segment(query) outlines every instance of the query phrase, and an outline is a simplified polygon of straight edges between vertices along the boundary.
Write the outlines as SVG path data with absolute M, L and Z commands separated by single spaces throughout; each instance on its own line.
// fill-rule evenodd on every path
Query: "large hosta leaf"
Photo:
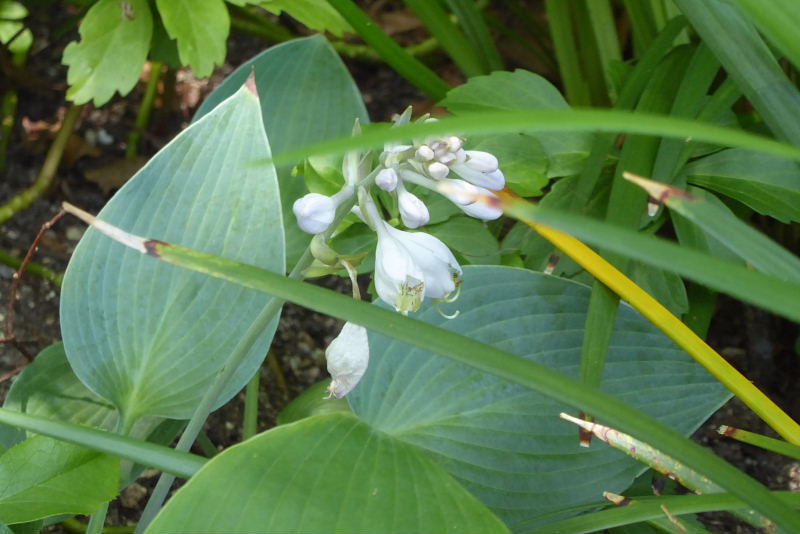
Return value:
M 36 358 L 20 375 L 10 389 L 3 405 L 6 408 L 59 421 L 79 423 L 112 431 L 117 428 L 118 414 L 114 406 L 88 389 L 76 376 L 72 371 L 61 343 L 57 343 L 43 350 Z M 162 420 L 156 417 L 144 417 L 137 422 L 128 434 L 131 438 L 146 439 Z M 25 438 L 25 432 L 5 425 L 0 425 L 0 443 L 8 448 Z
M 324 532 L 373 533 L 404 532 L 503 533 L 507 529 L 490 511 L 460 486 L 444 470 L 403 442 L 375 430 L 347 413 L 334 413 L 310 418 L 271 430 L 225 451 L 208 462 L 173 498 L 149 527 L 147 532 L 294 533 Z
M 349 135 L 357 117 L 363 125 L 368 122 L 368 117 L 358 89 L 341 60 L 324 37 L 317 35 L 312 37 L 290 41 L 273 47 L 256 56 L 239 67 L 204 101 L 196 115 L 195 120 L 203 116 L 235 91 L 253 71 L 260 97 L 263 120 L 270 137 L 272 152 L 276 154 L 324 140 Z M 287 266 L 292 268 L 312 237 L 299 229 L 291 209 L 292 203 L 306 192 L 302 177 L 291 176 L 291 165 L 279 169 L 281 196 L 284 208 L 284 226 L 286 230 Z
M 580 448 L 575 428 L 557 417 L 566 408 L 536 393 L 461 364 L 370 333 L 372 359 L 364 379 L 349 397 L 354 412 L 372 427 L 419 447 L 517 531 L 536 523 L 539 515 L 601 500 L 603 491 L 622 491 L 644 467 L 622 453 L 601 444 Z M 449 321 L 431 307 L 420 313 L 422 319 L 480 340 L 575 376 L 579 374 L 583 328 L 591 290 L 580 284 L 530 271 L 505 267 L 466 266 L 461 298 L 444 310 L 461 309 L 458 318 Z M 688 434 L 729 396 L 728 392 L 694 361 L 630 307 L 622 305 L 609 351 L 603 389 Z
M 62 290 L 61 315 L 64 344 L 70 362 L 79 378 L 94 392 L 113 403 L 129 421 L 145 414 L 181 419 L 190 416 L 212 378 L 217 374 L 268 300 L 267 296 L 218 280 L 170 266 L 130 250 L 90 229 L 80 242 L 67 269 Z M 263 163 L 270 155 L 257 98 L 244 87 L 182 133 L 153 158 L 102 210 L 99 217 L 139 235 L 152 236 L 279 272 L 285 272 L 280 200 L 274 168 Z M 216 404 L 221 405 L 245 384 L 261 362 L 277 325 L 276 321 L 262 332 Z

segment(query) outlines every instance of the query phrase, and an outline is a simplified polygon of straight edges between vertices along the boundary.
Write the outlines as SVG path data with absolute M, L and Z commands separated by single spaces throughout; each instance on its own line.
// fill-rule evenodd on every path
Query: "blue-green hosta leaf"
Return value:
M 372 361 L 362 381 L 349 396 L 353 412 L 374 428 L 422 449 L 516 531 L 547 513 L 602 500 L 602 491 L 623 491 L 644 467 L 619 451 L 594 443 L 589 449 L 579 447 L 576 430 L 557 416 L 565 407 L 539 394 L 445 358 L 410 347 L 384 337 L 370 334 Z M 582 335 L 591 290 L 584 285 L 521 269 L 490 266 L 466 266 L 461 297 L 453 304 L 445 305 L 443 311 L 461 310 L 458 318 L 446 320 L 430 306 L 418 315 L 422 319 L 547 365 L 574 377 L 579 376 Z M 610 346 L 602 388 L 647 413 L 688 434 L 704 420 L 730 395 L 714 378 L 630 307 L 622 304 Z
M 759 212 L 773 217 L 784 222 L 800 221 L 800 167 L 793 161 L 743 149 L 727 149 L 694 161 L 686 166 L 684 171 L 688 179 L 689 183 L 724 194 L 745 204 Z
M 0 521 L 9 524 L 27 522 L 58 514 L 92 514 L 103 504 L 116 496 L 119 485 L 119 459 L 75 445 L 43 436 L 36 436 L 19 443 L 0 457 Z
M 227 39 L 230 27 L 229 15 L 223 0 L 156 0 L 157 7 L 169 36 L 177 41 L 178 51 L 181 62 L 185 65 L 190 65 L 197 76 L 205 77 L 210 75 L 215 65 L 224 63 L 227 47 Z
M 173 497 L 146 531 L 151 533 L 174 532 L 240 533 L 303 533 L 316 532 L 347 533 L 406 532 L 499 533 L 508 532 L 503 523 L 436 464 L 403 442 L 373 429 L 348 413 L 335 413 L 309 418 L 265 432 L 214 457 Z
M 268 296 L 160 262 L 121 245 L 90 229 L 80 242 L 67 269 L 62 290 L 61 315 L 64 346 L 75 373 L 93 392 L 110 401 L 129 419 L 149 414 L 184 420 L 190 416 L 207 387 L 268 301 Z M 165 147 L 113 197 L 98 216 L 130 232 L 173 242 L 282 273 L 285 269 L 280 200 L 274 167 L 262 163 L 271 156 L 256 97 L 244 87 L 201 120 L 193 124 Z M 262 361 L 276 324 L 275 320 L 260 336 L 216 403 L 220 405 L 242 388 Z
M 568 109 L 569 105 L 555 87 L 543 77 L 525 70 L 518 69 L 513 72 L 495 72 L 486 76 L 473 77 L 464 84 L 449 91 L 442 103 L 448 110 L 457 115 L 490 111 L 553 109 Z M 547 176 L 554 177 L 574 174 L 579 170 L 591 147 L 591 135 L 584 132 L 554 133 L 530 133 L 539 141 L 548 159 Z
M 67 359 L 62 343 L 57 343 L 43 350 L 29 366 L 18 377 L 9 391 L 3 407 L 32 415 L 36 415 L 64 422 L 72 422 L 113 431 L 117 428 L 118 414 L 114 406 L 88 389 L 73 372 Z M 128 436 L 137 439 L 146 439 L 163 419 L 156 417 L 143 417 L 134 425 Z M 25 432 L 5 425 L 0 425 L 0 442 L 8 448 L 25 438 Z
M 72 42 L 64 50 L 63 63 L 68 66 L 67 80 L 69 85 L 67 97 L 78 105 L 93 100 L 96 106 L 104 105 L 117 91 L 124 96 L 137 84 L 149 49 L 153 26 L 152 15 L 147 0 L 130 0 L 123 2 L 116 0 L 101 0 L 90 8 L 79 28 L 81 42 Z
M 194 120 L 202 117 L 241 86 L 250 73 L 254 72 L 260 98 L 263 120 L 270 138 L 272 152 L 276 154 L 324 140 L 349 135 L 357 117 L 363 125 L 368 123 L 368 117 L 358 89 L 341 60 L 322 35 L 290 41 L 270 48 L 240 66 L 205 100 L 198 110 Z M 292 267 L 310 242 L 311 236 L 301 231 L 298 227 L 291 209 L 292 203 L 306 192 L 303 178 L 291 176 L 291 165 L 279 169 L 280 185 L 286 233 L 287 267 Z

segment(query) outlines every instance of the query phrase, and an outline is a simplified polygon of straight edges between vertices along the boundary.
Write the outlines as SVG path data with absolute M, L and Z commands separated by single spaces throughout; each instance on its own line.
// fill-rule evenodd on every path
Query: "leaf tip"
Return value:
M 630 499 L 624 496 L 611 492 L 605 491 L 602 496 L 617 506 L 623 506 L 628 504 L 632 501 Z
M 678 197 L 691 201 L 695 200 L 694 196 L 679 188 L 658 182 L 642 177 L 630 172 L 626 171 L 622 173 L 623 178 L 639 186 L 647 192 L 652 200 L 651 204 L 655 206 L 648 206 L 648 211 L 652 217 L 655 211 L 653 207 L 657 210 L 658 205 L 668 203 L 671 198 Z
M 255 76 L 255 69 L 254 66 L 251 70 L 250 74 L 245 82 L 244 87 L 254 96 L 258 99 L 259 97 L 256 85 Z
M 717 432 L 721 435 L 727 437 L 734 437 L 736 433 L 736 429 L 732 427 L 730 427 L 726 425 L 721 425 L 717 428 Z
M 77 217 L 89 225 L 95 228 L 99 231 L 124 245 L 143 253 L 153 255 L 147 249 L 149 241 L 143 238 L 127 232 L 119 228 L 99 219 L 85 211 L 67 202 L 63 202 L 62 206 L 65 211 Z

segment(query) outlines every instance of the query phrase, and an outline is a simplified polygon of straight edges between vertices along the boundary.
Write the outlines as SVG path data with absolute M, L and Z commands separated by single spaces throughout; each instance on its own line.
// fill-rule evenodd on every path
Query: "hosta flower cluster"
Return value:
M 417 311 L 426 298 L 441 301 L 450 299 L 457 292 L 460 282 L 461 268 L 449 248 L 437 238 L 423 231 L 409 231 L 394 227 L 386 216 L 392 206 L 382 206 L 377 199 L 378 188 L 393 196 L 401 224 L 408 230 L 418 230 L 431 220 L 427 206 L 413 191 L 421 187 L 444 195 L 467 215 L 484 220 L 494 220 L 502 214 L 500 210 L 477 200 L 505 187 L 505 179 L 495 156 L 486 152 L 464 149 L 464 140 L 456 136 L 420 140 L 407 144 L 386 144 L 374 169 L 371 164 L 371 154 L 348 153 L 343 164 L 345 183 L 339 192 L 332 196 L 310 193 L 294 202 L 293 210 L 301 229 L 309 233 L 328 235 L 336 222 L 350 209 L 376 232 L 378 240 L 375 259 L 374 282 L 378 297 L 402 314 Z M 350 391 L 366 369 L 368 350 L 364 348 L 366 335 L 363 328 L 348 324 L 327 350 L 328 368 L 334 378 L 329 392 L 338 399 Z M 410 107 L 394 121 L 396 126 L 409 123 L 411 112 Z M 326 258 L 316 257 L 332 266 L 337 259 L 327 252 Z M 424 117 L 421 121 L 433 121 L 437 119 Z

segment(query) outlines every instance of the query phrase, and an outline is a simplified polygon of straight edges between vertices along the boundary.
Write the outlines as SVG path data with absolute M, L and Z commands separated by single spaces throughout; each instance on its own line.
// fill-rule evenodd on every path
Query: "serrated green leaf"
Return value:
M 727 149 L 691 162 L 685 167 L 684 172 L 689 183 L 724 194 L 745 204 L 760 213 L 772 216 L 783 222 L 800 221 L 800 167 L 793 161 L 743 149 Z
M 636 461 L 606 447 L 580 448 L 574 428 L 557 417 L 564 406 L 526 389 L 458 363 L 370 332 L 370 350 L 374 357 L 361 383 L 348 397 L 354 412 L 376 429 L 421 448 L 513 528 L 524 522 L 533 527 L 535 517 L 598 500 L 603 491 L 623 491 L 643 468 Z M 461 297 L 454 305 L 462 313 L 449 321 L 430 306 L 417 315 L 420 319 L 520 355 L 574 377 L 579 373 L 581 345 L 590 291 L 588 287 L 551 276 L 506 267 L 478 266 L 465 268 Z M 622 304 L 608 354 L 603 389 L 682 432 L 690 433 L 730 395 L 713 377 L 629 306 Z
M 493 111 L 560 109 L 569 109 L 569 105 L 555 87 L 541 76 L 518 68 L 513 72 L 495 72 L 489 75 L 470 78 L 466 83 L 451 90 L 441 104 L 456 115 L 478 112 Z M 547 176 L 552 177 L 563 176 L 573 174 L 579 170 L 591 147 L 591 136 L 583 131 L 569 133 L 529 133 L 539 141 L 548 159 Z
M 408 445 L 371 428 L 350 414 L 337 413 L 306 419 L 265 432 L 214 457 L 171 499 L 146 532 L 294 533 L 323 532 L 342 533 L 406 532 L 501 533 L 509 531 L 490 511 L 462 488 L 442 469 Z
M 178 270 L 119 246 L 90 229 L 79 243 L 66 271 L 61 298 L 62 333 L 68 358 L 77 376 L 92 390 L 115 405 L 129 423 L 146 414 L 187 420 L 209 385 L 269 300 L 266 296 L 200 275 Z M 274 167 L 260 163 L 270 156 L 257 98 L 244 87 L 201 120 L 193 124 L 165 147 L 110 200 L 99 217 L 141 233 L 154 235 L 282 273 L 285 269 L 280 200 Z M 244 386 L 261 363 L 277 322 L 277 317 L 261 333 L 215 404 L 219 407 Z
M 351 134 L 356 117 L 363 126 L 370 122 L 358 89 L 338 55 L 322 35 L 290 41 L 270 48 L 246 62 L 230 75 L 201 105 L 193 120 L 198 120 L 240 87 L 253 71 L 261 105 L 262 118 L 268 132 L 273 153 L 277 154 L 317 142 Z M 309 244 L 311 236 L 299 229 L 291 208 L 294 201 L 306 192 L 303 180 L 291 176 L 291 169 L 298 161 L 292 161 L 278 168 L 286 237 L 287 268 L 291 269 Z
M 228 11 L 223 0 L 156 0 L 156 4 L 168 34 L 171 38 L 176 40 L 180 59 L 184 65 L 190 65 L 198 77 L 205 77 L 211 74 L 215 65 L 221 65 L 225 60 L 230 23 Z
M 149 49 L 153 26 L 152 15 L 147 0 L 129 0 L 123 3 L 118 0 L 101 0 L 90 8 L 79 28 L 81 42 L 72 42 L 64 50 L 63 63 L 69 67 L 67 77 L 69 88 L 66 96 L 78 105 L 93 100 L 96 106 L 104 105 L 117 91 L 125 96 L 138 82 Z
M 28 29 L 26 29 L 23 21 L 28 15 L 28 10 L 21 3 L 11 0 L 0 0 L 0 43 L 8 46 L 8 50 L 14 56 L 25 56 L 30 49 L 33 42 L 33 33 Z M 9 40 L 14 39 L 9 45 Z M 19 61 L 14 59 L 15 63 Z
M 119 462 L 118 458 L 43 436 L 35 436 L 15 446 L 0 457 L 0 520 L 9 524 L 31 521 L 58 514 L 93 514 L 102 504 L 116 497 L 119 485 Z
M 277 15 L 284 11 L 289 15 L 311 29 L 320 32 L 328 32 L 340 38 L 345 33 L 354 33 L 353 29 L 331 5 L 325 0 L 263 0 L 258 4 L 265 9 Z

